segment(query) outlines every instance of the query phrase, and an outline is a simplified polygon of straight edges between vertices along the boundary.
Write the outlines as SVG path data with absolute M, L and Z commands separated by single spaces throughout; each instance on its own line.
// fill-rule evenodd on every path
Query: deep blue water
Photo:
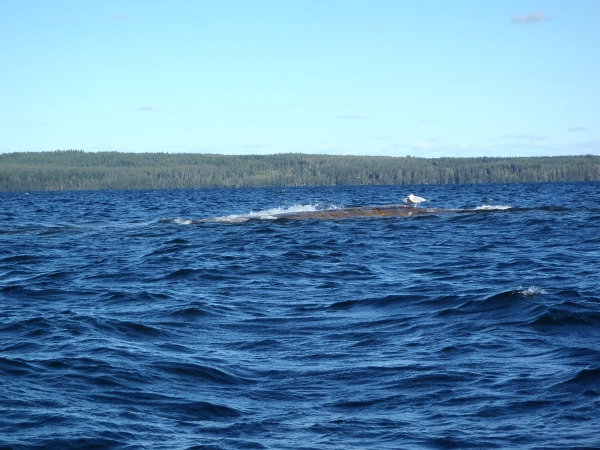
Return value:
M 272 189 L 0 193 L 0 448 L 191 448 L 214 449 L 491 448 L 600 448 L 600 183 L 553 184 L 355 187 Z M 273 212 L 398 203 L 411 191 L 430 200 L 418 208 L 447 208 L 447 213 L 408 217 L 309 220 L 269 219 Z

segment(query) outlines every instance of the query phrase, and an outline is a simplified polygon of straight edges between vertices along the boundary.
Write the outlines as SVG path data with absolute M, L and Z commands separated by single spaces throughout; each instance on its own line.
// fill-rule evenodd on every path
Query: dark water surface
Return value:
M 0 193 L 0 448 L 198 448 L 209 449 L 494 448 L 600 448 L 600 183 L 444 186 L 92 192 Z M 411 191 L 431 200 L 418 208 L 439 208 L 446 212 L 406 217 L 289 220 L 275 217 L 277 213 L 398 203 Z

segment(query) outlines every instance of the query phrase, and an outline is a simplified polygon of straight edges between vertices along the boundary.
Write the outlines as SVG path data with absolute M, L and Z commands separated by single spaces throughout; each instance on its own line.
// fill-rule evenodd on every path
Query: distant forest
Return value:
M 28 152 L 0 154 L 0 191 L 94 190 L 163 189 L 178 188 L 259 187 L 362 185 L 386 185 L 552 182 L 600 181 L 600 156 L 514 157 L 436 158 L 368 156 L 341 156 L 306 154 L 247 155 L 241 156 L 206 154 L 125 153 L 115 152 L 86 152 L 78 150 L 48 152 Z

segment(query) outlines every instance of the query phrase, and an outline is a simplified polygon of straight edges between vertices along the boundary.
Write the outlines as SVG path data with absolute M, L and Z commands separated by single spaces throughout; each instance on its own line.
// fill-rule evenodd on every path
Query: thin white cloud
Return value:
M 576 127 L 572 127 L 567 130 L 569 132 L 573 132 L 584 131 L 589 130 L 589 127 L 585 127 L 577 126 Z
M 157 110 L 157 109 L 154 104 L 148 103 L 144 103 L 146 104 L 142 104 L 137 108 L 138 110 L 147 111 Z
M 544 141 L 550 139 L 546 136 L 540 135 L 536 135 L 521 133 L 522 134 L 508 135 L 503 135 L 499 136 L 500 138 L 515 139 L 533 141 Z
M 355 120 L 364 119 L 364 116 L 357 114 L 341 114 L 337 116 L 338 119 L 345 120 Z
M 511 22 L 515 24 L 532 24 L 541 22 L 545 22 L 553 20 L 552 18 L 548 18 L 542 10 L 536 10 L 528 14 L 520 15 L 515 16 L 511 18 Z
M 421 123 L 433 123 L 434 121 L 435 120 L 427 119 L 420 119 L 416 122 Z

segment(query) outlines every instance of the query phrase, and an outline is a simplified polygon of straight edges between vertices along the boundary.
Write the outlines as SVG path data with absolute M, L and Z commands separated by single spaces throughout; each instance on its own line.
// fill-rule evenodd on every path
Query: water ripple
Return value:
M 600 253 L 600 183 L 447 186 L 257 189 L 103 192 L 0 193 L 3 208 L 0 234 L 0 448 L 215 448 L 599 448 L 597 411 L 600 406 Z M 373 212 L 372 205 L 397 205 L 410 190 L 429 199 L 427 214 L 340 217 L 344 210 Z

